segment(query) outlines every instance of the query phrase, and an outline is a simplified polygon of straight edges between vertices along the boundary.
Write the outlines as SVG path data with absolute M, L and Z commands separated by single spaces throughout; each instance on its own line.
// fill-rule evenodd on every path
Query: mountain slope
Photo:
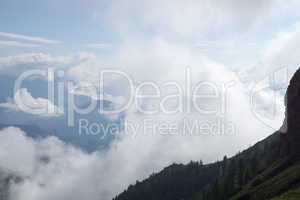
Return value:
M 261 200 L 270 199 L 274 200 L 289 199 L 299 199 L 300 175 L 300 76 L 300 70 L 298 69 L 291 80 L 285 97 L 286 111 L 285 119 L 281 129 L 257 144 L 229 159 L 225 156 L 223 161 L 207 165 L 180 165 L 181 169 L 180 173 L 175 173 L 176 165 L 171 166 L 141 182 L 139 182 L 135 185 L 130 187 L 122 193 L 117 196 L 114 200 L 183 200 Z M 175 171 L 171 175 L 165 176 L 169 171 Z M 190 171 L 198 171 L 196 176 Z M 214 174 L 209 174 L 205 171 L 210 171 Z M 208 176 L 201 176 L 197 174 L 205 174 Z
M 275 163 L 265 171 L 257 176 L 249 183 L 237 194 L 233 197 L 229 199 L 233 200 L 237 200 L 246 199 L 253 200 L 268 199 L 273 198 L 280 195 L 284 192 L 300 184 L 300 162 L 295 163 L 291 163 L 291 160 L 282 160 Z
M 228 160 L 225 156 L 223 161 L 206 165 L 202 165 L 201 162 L 192 162 L 186 165 L 172 165 L 166 168 L 159 173 L 151 176 L 147 179 L 132 186 L 116 197 L 115 200 L 133 200 L 137 199 L 150 200 L 161 200 L 202 199 L 227 199 L 242 189 L 241 186 L 251 181 L 253 176 L 257 175 L 268 168 L 268 166 L 275 161 L 280 152 L 280 135 L 278 131 L 269 137 L 246 150 L 229 159 Z

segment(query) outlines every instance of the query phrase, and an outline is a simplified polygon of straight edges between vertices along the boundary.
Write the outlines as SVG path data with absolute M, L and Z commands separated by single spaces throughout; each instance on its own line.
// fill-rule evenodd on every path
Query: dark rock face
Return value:
M 285 151 L 290 155 L 295 158 L 300 159 L 300 69 L 298 69 L 290 81 L 286 94 L 285 100 L 286 108 L 286 112 L 285 121 L 283 127 L 285 133 L 283 137 L 284 137 L 286 149 Z

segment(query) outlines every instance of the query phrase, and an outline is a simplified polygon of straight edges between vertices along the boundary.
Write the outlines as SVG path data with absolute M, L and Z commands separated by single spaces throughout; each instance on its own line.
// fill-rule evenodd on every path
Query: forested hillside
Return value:
M 243 185 L 247 184 L 252 178 L 266 169 L 277 159 L 280 152 L 280 136 L 278 131 L 271 136 L 243 152 L 242 152 L 231 158 L 224 157 L 223 161 L 207 165 L 203 165 L 202 162 L 191 162 L 186 165 L 181 165 L 175 164 L 166 168 L 159 173 L 151 176 L 147 179 L 141 182 L 137 182 L 134 186 L 129 186 L 129 188 L 114 199 L 117 200 L 136 200 L 140 199 L 149 200 L 179 200 L 183 199 L 198 200 L 215 200 L 227 199 L 234 194 L 241 190 Z

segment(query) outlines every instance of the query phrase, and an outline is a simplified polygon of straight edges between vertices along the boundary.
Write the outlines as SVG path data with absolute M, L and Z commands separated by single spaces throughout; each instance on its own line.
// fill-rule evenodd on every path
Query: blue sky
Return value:
M 15 54 L 25 52 L 40 51 L 54 53 L 56 54 L 83 51 L 89 51 L 106 53 L 106 51 L 103 52 L 103 48 L 89 48 L 85 46 L 90 43 L 95 44 L 113 44 L 118 43 L 119 39 L 117 32 L 109 30 L 96 16 L 96 12 L 99 7 L 94 7 L 95 2 L 82 0 L 70 1 L 60 1 L 56 0 L 52 1 L 40 1 L 30 0 L 26 1 L 8 0 L 0 1 L 0 16 L 1 32 L 12 33 L 26 36 L 48 38 L 46 39 L 61 41 L 62 45 L 44 46 L 41 48 L 12 48 L 0 49 L 0 54 L 4 55 Z
M 84 1 L 80 0 L 70 1 L 60 1 L 56 0 L 52 1 L 44 1 L 28 0 L 24 1 L 12 0 L 5 0 L 0 2 L 0 16 L 1 30 L 4 32 L 11 32 L 25 35 L 38 36 L 56 39 L 57 40 L 61 40 L 67 43 L 87 43 L 91 42 L 111 40 L 112 33 L 108 34 L 101 22 L 95 19 L 93 6 L 91 1 Z
M 224 49 L 224 43 L 235 42 L 234 46 L 241 48 L 245 52 L 242 56 L 244 60 L 248 57 L 253 60 L 253 56 L 257 56 L 248 43 L 255 43 L 259 51 L 276 35 L 290 29 L 297 23 L 299 17 L 294 9 L 297 5 L 296 1 L 286 4 L 279 0 L 272 3 L 268 0 L 262 1 L 254 1 L 250 3 L 246 1 L 236 2 L 232 0 L 218 3 L 211 1 L 196 1 L 195 5 L 188 3 L 181 5 L 180 1 L 161 3 L 157 1 L 128 1 L 64 0 L 42 1 L 28 0 L 24 1 L 10 0 L 1 0 L 0 5 L 0 31 L 28 36 L 45 38 L 62 42 L 62 45 L 50 46 L 43 46 L 43 48 L 14 48 L 0 49 L 0 53 L 4 55 L 11 53 L 41 51 L 59 54 L 82 51 L 91 51 L 100 56 L 109 54 L 127 40 L 134 40 L 144 44 L 156 38 L 161 38 L 172 43 L 183 44 L 193 48 L 199 44 L 209 42 L 205 50 L 212 51 L 207 53 L 226 63 L 238 65 L 242 63 L 232 63 L 229 59 L 219 58 L 214 46 L 217 42 L 219 52 L 220 46 Z M 222 50 L 229 52 L 233 50 L 232 48 Z M 94 43 L 94 48 L 86 46 Z M 240 49 L 235 51 L 240 54 Z M 240 47 L 241 43 L 245 47 Z

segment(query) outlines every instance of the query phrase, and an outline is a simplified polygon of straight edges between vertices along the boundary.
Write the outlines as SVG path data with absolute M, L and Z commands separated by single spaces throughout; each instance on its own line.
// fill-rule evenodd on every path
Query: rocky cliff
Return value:
M 284 152 L 295 159 L 300 159 L 300 69 L 298 69 L 291 79 L 288 87 L 287 90 L 285 98 L 286 114 L 282 130 L 282 136 Z

